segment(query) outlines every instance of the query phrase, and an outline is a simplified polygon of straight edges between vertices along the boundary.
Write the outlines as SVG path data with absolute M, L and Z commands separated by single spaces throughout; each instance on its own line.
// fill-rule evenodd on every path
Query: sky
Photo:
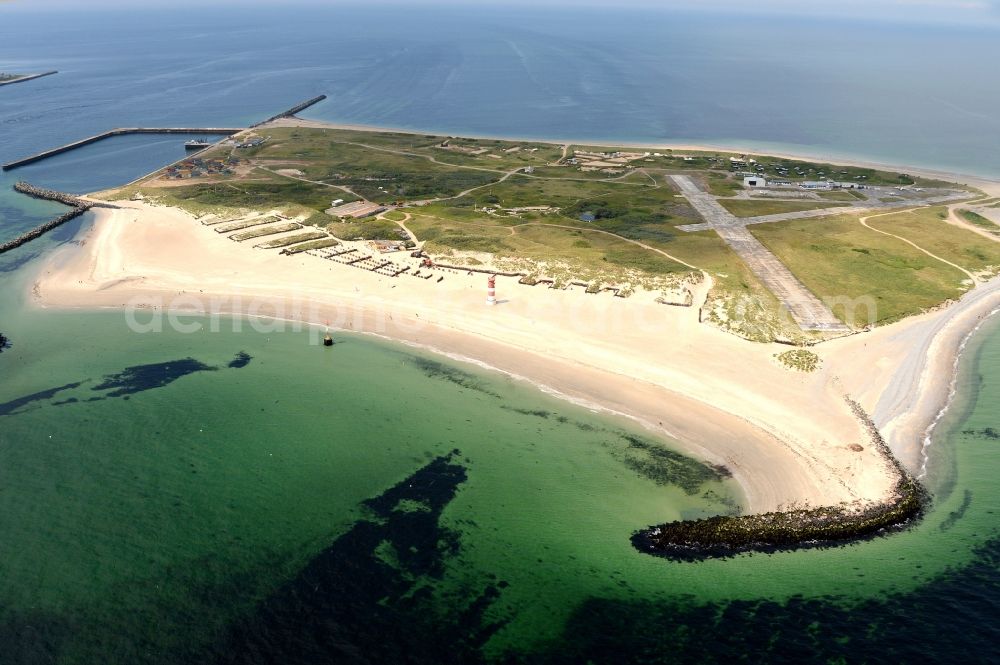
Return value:
M 1000 0 L 282 0 L 279 4 L 273 0 L 145 0 L 138 5 L 143 8 L 217 5 L 279 7 L 289 7 L 294 5 L 333 6 L 348 4 L 377 4 L 402 6 L 441 5 L 470 8 L 480 7 L 547 7 L 571 10 L 582 6 L 619 8 L 630 7 L 661 10 L 677 9 L 735 14 L 832 17 L 895 21 L 901 23 L 915 22 L 978 25 L 1000 25 Z M 108 7 L 136 10 L 138 3 L 132 0 L 0 0 L 0 8 L 7 10 L 41 11 Z

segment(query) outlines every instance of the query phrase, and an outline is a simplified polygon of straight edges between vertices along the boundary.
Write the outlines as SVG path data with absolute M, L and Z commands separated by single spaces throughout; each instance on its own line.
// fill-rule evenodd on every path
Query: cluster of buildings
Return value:
M 257 147 L 263 144 L 267 139 L 263 137 L 253 137 L 243 141 L 234 141 L 233 146 L 238 149 L 245 149 Z
M 233 175 L 235 166 L 239 163 L 239 159 L 234 157 L 226 159 L 217 158 L 209 159 L 194 157 L 166 168 L 166 178 L 171 179 L 177 179 L 194 178 L 218 174 L 227 175 Z
M 812 190 L 857 189 L 867 189 L 867 185 L 859 182 L 839 182 L 831 180 L 811 181 L 805 181 L 797 183 L 787 180 L 769 180 L 761 175 L 744 174 L 743 185 L 748 188 L 788 187 L 797 186 L 803 189 Z
M 858 175 L 854 177 L 855 183 L 836 182 L 828 178 L 824 170 L 806 169 L 799 165 L 795 165 L 790 168 L 780 163 L 770 165 L 778 179 L 767 180 L 765 176 L 766 167 L 755 160 L 743 155 L 739 157 L 729 157 L 730 170 L 744 176 L 744 185 L 749 187 L 786 186 L 794 184 L 789 180 L 780 180 L 793 177 L 803 178 L 813 175 L 818 180 L 799 183 L 803 187 L 807 189 L 842 188 L 861 189 L 865 188 L 860 182 L 868 179 L 866 175 Z M 839 175 L 848 175 L 848 171 L 841 171 Z M 759 184 L 750 184 L 751 180 Z

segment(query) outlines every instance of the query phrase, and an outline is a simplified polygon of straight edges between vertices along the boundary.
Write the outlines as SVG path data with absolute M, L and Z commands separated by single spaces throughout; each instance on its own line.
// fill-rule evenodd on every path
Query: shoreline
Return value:
M 740 146 L 738 142 L 706 143 L 675 141 L 656 142 L 642 141 L 623 141 L 599 139 L 535 138 L 494 134 L 461 134 L 387 126 L 349 123 L 340 123 L 292 116 L 261 125 L 258 130 L 269 126 L 282 127 L 326 128 L 337 130 L 398 133 L 411 135 L 456 136 L 481 140 L 498 140 L 555 145 L 579 145 L 583 146 L 683 150 L 706 152 L 727 152 L 768 156 L 783 159 L 812 161 L 880 170 L 897 171 L 928 178 L 946 180 L 979 188 L 995 196 L 1000 196 L 1000 177 L 954 171 L 927 166 L 923 167 L 882 162 L 867 158 L 856 158 L 848 155 L 838 156 L 805 150 L 799 151 L 772 150 L 746 145 Z
M 847 394 L 871 411 L 900 366 L 914 361 L 904 331 L 950 337 L 978 314 L 981 298 L 865 333 L 819 344 L 825 368 L 808 376 L 780 368 L 771 357 L 775 345 L 754 344 L 700 324 L 684 309 L 562 292 L 516 290 L 511 281 L 511 301 L 492 309 L 482 306 L 480 278 L 448 273 L 442 286 L 387 279 L 310 256 L 291 258 L 238 246 L 178 209 L 131 203 L 119 210 L 97 211 L 95 223 L 83 232 L 83 246 L 67 246 L 38 265 L 36 307 L 122 310 L 139 305 L 158 312 L 176 298 L 177 311 L 195 313 L 212 299 L 221 304 L 210 311 L 301 322 L 372 334 L 501 372 L 582 406 L 624 416 L 678 442 L 683 453 L 729 468 L 744 493 L 747 512 L 762 513 L 800 506 L 881 502 L 892 494 L 892 472 L 872 450 L 852 453 L 847 444 L 864 440 L 863 430 L 840 401 Z M 888 444 L 912 471 L 920 466 L 917 440 L 904 441 L 906 428 L 895 427 Z M 925 417 L 932 419 L 942 406 L 932 394 L 948 387 L 932 376 L 914 386 L 937 407 Z M 633 316 L 623 328 L 601 329 L 608 305 Z M 915 360 L 955 362 L 947 339 Z M 1000 280 L 983 285 L 987 302 L 1000 301 Z M 254 296 L 285 307 L 284 317 L 253 304 Z M 629 321 L 651 323 L 649 330 L 631 330 Z M 903 415 L 899 407 L 884 412 L 890 421 Z
M 482 359 L 449 351 L 429 343 L 419 342 L 369 330 L 357 330 L 342 328 L 338 332 L 374 338 L 387 343 L 436 355 L 461 364 L 467 364 L 484 371 L 500 375 L 528 386 L 548 396 L 594 413 L 627 420 L 636 425 L 640 426 L 654 436 L 668 439 L 687 456 L 700 456 L 702 462 L 724 466 L 719 457 L 706 447 L 694 443 L 688 438 L 682 438 L 673 430 L 663 423 L 655 424 L 647 417 L 635 411 L 617 409 L 586 396 L 562 389 L 526 375 L 488 362 Z M 203 310 L 187 310 L 183 313 L 206 318 L 215 314 L 250 321 L 278 322 L 298 325 L 316 329 L 328 330 L 328 326 L 320 322 L 278 318 L 262 314 L 254 314 L 242 311 L 211 312 Z M 60 310 L 119 311 L 116 307 L 97 308 L 60 306 Z M 734 471 L 732 477 L 740 489 L 744 505 L 747 497 L 737 475 Z
M 916 479 L 921 480 L 926 476 L 930 459 L 930 449 L 934 443 L 933 435 L 939 424 L 948 414 L 952 408 L 958 391 L 958 382 L 962 369 L 961 365 L 966 356 L 968 346 L 981 331 L 983 327 L 992 323 L 1000 312 L 1000 305 L 980 318 L 974 327 L 967 331 L 957 349 L 953 359 L 953 369 L 946 399 L 932 421 L 925 428 L 921 442 L 921 463 Z

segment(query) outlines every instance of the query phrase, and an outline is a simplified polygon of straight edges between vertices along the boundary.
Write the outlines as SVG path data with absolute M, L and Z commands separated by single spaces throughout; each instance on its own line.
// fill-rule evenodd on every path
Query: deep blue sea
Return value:
M 707 15 L 652 10 L 441 8 L 405 2 L 399 6 L 277 9 L 147 10 L 31 12 L 0 9 L 0 68 L 16 71 L 60 70 L 63 75 L 5 89 L 0 101 L 3 154 L 18 154 L 117 125 L 248 123 L 323 92 L 331 99 L 306 115 L 327 120 L 450 132 L 600 140 L 737 142 L 871 158 L 888 162 L 1000 176 L 1000 87 L 996 83 L 996 63 L 1000 61 L 1000 29 L 871 23 L 858 16 L 819 20 Z
M 1000 641 L 1000 548 L 995 511 L 1000 478 L 1000 333 L 988 324 L 963 359 L 956 402 L 937 432 L 927 484 L 934 504 L 920 524 L 906 532 L 846 547 L 688 564 L 662 561 L 634 551 L 628 535 L 651 523 L 721 512 L 738 496 L 726 482 L 695 483 L 676 469 L 655 479 L 638 473 L 630 424 L 567 405 L 504 377 L 383 342 L 349 336 L 324 357 L 298 333 L 140 336 L 127 332 L 118 314 L 40 311 L 25 304 L 37 260 L 90 222 L 85 217 L 0 258 L 0 330 L 14 341 L 0 356 L 0 663 L 228 663 L 989 662 Z M 896 25 L 853 17 L 820 20 L 737 17 L 660 10 L 430 7 L 237 8 L 36 11 L 0 3 L 0 72 L 61 71 L 57 76 L 0 88 L 0 162 L 120 126 L 242 126 L 324 93 L 330 99 L 304 113 L 309 118 L 439 132 L 600 141 L 692 141 L 828 154 L 1000 177 L 1000 32 L 995 28 Z M 183 136 L 115 138 L 0 176 L 0 242 L 56 215 L 60 207 L 13 193 L 16 179 L 78 193 L 125 183 L 183 155 Z

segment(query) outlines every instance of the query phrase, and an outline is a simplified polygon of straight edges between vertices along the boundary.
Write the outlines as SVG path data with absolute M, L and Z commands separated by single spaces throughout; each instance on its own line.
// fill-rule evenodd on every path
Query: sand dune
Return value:
M 640 297 L 625 299 L 518 285 L 514 279 L 498 279 L 499 306 L 485 305 L 485 276 L 443 271 L 444 281 L 385 277 L 308 255 L 280 256 L 276 251 L 254 250 L 229 241 L 181 210 L 133 202 L 118 210 L 100 210 L 82 245 L 62 249 L 38 270 L 35 301 L 42 307 L 132 309 L 137 305 L 270 316 L 374 333 L 483 362 L 579 401 L 626 414 L 677 439 L 692 456 L 727 466 L 745 489 L 747 510 L 763 511 L 796 505 L 825 505 L 882 499 L 895 483 L 884 461 L 867 443 L 865 431 L 842 399 L 848 393 L 871 412 L 905 465 L 919 471 L 922 434 L 946 399 L 955 352 L 966 332 L 986 313 L 1000 305 L 1000 281 L 989 282 L 949 308 L 866 333 L 825 343 L 815 349 L 824 362 L 821 370 L 807 375 L 782 368 L 772 356 L 789 347 L 751 343 L 697 322 L 697 309 L 661 305 Z M 859 453 L 850 444 L 863 444 Z

